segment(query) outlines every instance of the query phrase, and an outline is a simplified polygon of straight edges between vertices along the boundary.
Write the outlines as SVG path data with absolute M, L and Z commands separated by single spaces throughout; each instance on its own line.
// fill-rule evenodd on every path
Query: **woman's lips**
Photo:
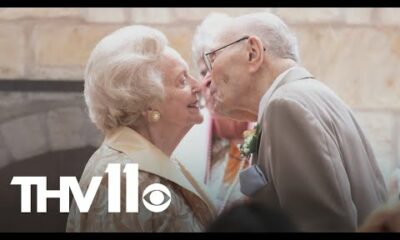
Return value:
M 197 100 L 188 105 L 189 108 L 194 108 L 199 109 L 200 107 L 199 101 Z

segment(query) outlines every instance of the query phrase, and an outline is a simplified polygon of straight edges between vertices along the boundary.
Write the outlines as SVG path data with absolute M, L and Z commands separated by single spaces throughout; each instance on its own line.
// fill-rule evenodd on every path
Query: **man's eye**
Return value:
M 180 81 L 180 85 L 181 87 L 185 87 L 187 85 L 188 81 L 186 76 L 185 76 L 183 77 L 182 77 Z
M 210 54 L 210 58 L 211 62 L 215 62 L 214 61 L 216 57 L 216 52 L 214 52 Z

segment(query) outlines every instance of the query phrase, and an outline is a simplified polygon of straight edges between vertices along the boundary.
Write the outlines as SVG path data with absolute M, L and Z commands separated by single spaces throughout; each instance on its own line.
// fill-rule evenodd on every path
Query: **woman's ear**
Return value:
M 256 36 L 250 36 L 248 40 L 248 48 L 247 46 L 248 55 L 249 71 L 252 73 L 256 72 L 260 67 L 262 64 L 264 60 L 264 47 L 260 39 Z

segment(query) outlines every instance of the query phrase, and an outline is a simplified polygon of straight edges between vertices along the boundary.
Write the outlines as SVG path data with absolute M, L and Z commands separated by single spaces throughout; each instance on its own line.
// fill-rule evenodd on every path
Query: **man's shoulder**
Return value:
M 299 80 L 287 83 L 278 88 L 275 92 L 271 98 L 271 101 L 278 99 L 285 99 L 294 101 L 299 100 L 308 100 L 312 97 L 319 96 L 323 96 L 336 95 L 330 88 L 320 81 L 315 79 L 305 79 L 303 80 Z
M 301 103 L 302 105 L 307 106 L 310 104 L 314 105 L 315 104 L 324 102 L 323 98 L 333 103 L 345 104 L 344 103 L 335 92 L 322 82 L 318 80 L 314 79 L 305 79 L 291 82 L 284 85 L 277 89 L 271 98 L 269 102 L 270 103 L 277 100 L 284 101 L 288 101 Z
M 333 109 L 339 112 L 347 112 L 348 108 L 346 104 L 326 85 L 318 80 L 314 79 L 307 79 L 290 82 L 278 88 L 271 97 L 267 104 L 265 106 L 263 114 L 264 121 L 267 121 L 267 115 L 272 115 L 271 111 L 288 111 L 301 109 L 303 111 L 296 111 L 296 113 L 311 113 L 318 118 L 325 114 Z

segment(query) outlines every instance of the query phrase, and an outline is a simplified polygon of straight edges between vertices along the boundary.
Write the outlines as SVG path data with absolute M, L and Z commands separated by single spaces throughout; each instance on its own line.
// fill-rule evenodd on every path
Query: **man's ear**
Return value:
M 260 39 L 256 36 L 250 36 L 248 40 L 247 50 L 247 54 L 249 66 L 249 71 L 252 73 L 256 72 L 260 67 L 262 64 L 264 60 L 264 47 Z

